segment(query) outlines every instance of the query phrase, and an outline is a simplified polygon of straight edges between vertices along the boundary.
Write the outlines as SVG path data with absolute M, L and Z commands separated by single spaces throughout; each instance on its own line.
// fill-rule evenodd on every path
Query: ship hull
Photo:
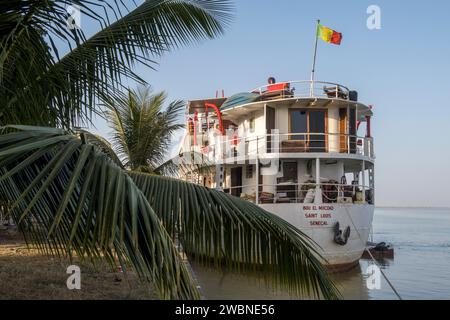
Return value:
M 374 212 L 374 206 L 367 204 L 309 204 L 287 203 L 285 204 L 261 204 L 260 206 L 266 210 L 286 220 L 312 239 L 318 246 L 318 250 L 326 260 L 326 265 L 333 271 L 342 271 L 347 270 L 355 266 L 361 257 L 365 249 L 371 230 Z M 334 239 L 334 227 L 338 221 L 343 233 L 348 226 L 350 227 L 350 235 L 346 244 L 344 245 L 336 243 Z

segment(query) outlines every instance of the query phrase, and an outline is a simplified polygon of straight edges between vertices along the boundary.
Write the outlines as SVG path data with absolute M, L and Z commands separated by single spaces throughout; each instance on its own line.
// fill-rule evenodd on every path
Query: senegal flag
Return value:
M 324 26 L 320 24 L 319 23 L 317 30 L 317 37 L 321 39 L 326 42 L 338 45 L 342 44 L 341 43 L 342 37 L 342 33 L 337 32 Z

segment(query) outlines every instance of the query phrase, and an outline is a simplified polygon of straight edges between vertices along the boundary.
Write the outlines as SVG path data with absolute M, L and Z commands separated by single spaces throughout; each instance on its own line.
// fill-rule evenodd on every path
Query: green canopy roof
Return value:
M 220 109 L 222 111 L 233 108 L 234 107 L 257 101 L 259 100 L 261 96 L 260 95 L 255 93 L 243 92 L 244 93 L 239 93 L 232 96 L 227 99 L 223 104 Z

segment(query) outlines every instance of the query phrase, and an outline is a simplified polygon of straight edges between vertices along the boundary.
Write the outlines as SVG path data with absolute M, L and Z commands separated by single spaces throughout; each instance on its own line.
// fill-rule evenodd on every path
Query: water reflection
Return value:
M 395 259 L 383 259 L 378 262 L 403 299 L 450 299 L 450 209 L 412 209 L 377 209 L 374 220 L 374 242 L 382 241 L 392 243 L 395 249 Z M 255 277 L 246 277 L 228 273 L 224 274 L 220 272 L 195 265 L 194 270 L 201 286 L 206 299 L 294 299 L 285 292 L 280 292 L 267 289 L 262 280 Z M 372 262 L 362 258 L 358 267 L 348 272 L 332 275 L 345 300 L 346 299 L 398 299 L 388 284 L 382 277 L 380 290 L 368 290 L 366 283 L 366 270 Z
M 365 300 L 369 299 L 369 293 L 366 284 L 366 278 L 363 274 L 364 270 L 361 264 L 347 272 L 334 274 L 332 277 L 336 284 L 344 299 L 355 300 Z
M 193 264 L 192 267 L 194 271 L 201 289 L 202 293 L 206 299 L 211 300 L 218 299 L 233 300 L 242 299 L 249 300 L 256 299 L 260 300 L 271 299 L 291 299 L 288 293 L 278 292 L 270 289 L 265 286 L 263 280 L 255 276 L 247 276 L 226 272 L 223 273 L 209 268 L 206 268 L 197 264 Z
M 262 300 L 267 299 L 272 300 L 285 299 L 289 300 L 298 298 L 290 296 L 287 292 L 272 290 L 266 287 L 263 280 L 255 276 L 245 276 L 233 273 L 224 273 L 194 264 L 193 268 L 204 295 L 206 299 L 224 299 L 228 300 L 241 299 L 247 300 L 260 299 Z M 370 299 L 364 275 L 361 265 L 345 273 L 334 274 L 332 277 L 342 294 L 344 299 Z

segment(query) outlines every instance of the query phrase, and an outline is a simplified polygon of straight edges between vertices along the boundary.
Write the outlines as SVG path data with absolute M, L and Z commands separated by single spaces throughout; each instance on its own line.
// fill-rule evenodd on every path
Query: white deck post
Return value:
M 346 115 L 347 121 L 346 125 L 347 143 L 347 153 L 350 154 L 351 152 L 350 141 L 351 143 L 350 134 L 350 108 L 347 104 L 347 117 Z
M 218 164 L 216 164 L 215 180 L 216 184 L 216 190 L 223 191 L 223 187 L 224 175 L 223 177 L 224 172 L 224 168 L 222 165 Z
M 372 166 L 371 174 L 372 176 L 371 181 L 372 183 L 371 182 L 372 198 L 372 204 L 375 204 L 375 168 L 376 167 Z
M 314 203 L 317 204 L 321 204 L 322 202 L 322 191 L 320 185 L 320 158 L 316 158 L 316 186 Z
M 363 159 L 362 164 L 362 191 L 363 193 L 362 197 L 362 201 L 365 202 L 366 200 L 366 194 L 365 190 L 366 192 L 365 181 L 365 170 L 366 170 L 365 166 L 365 162 Z

